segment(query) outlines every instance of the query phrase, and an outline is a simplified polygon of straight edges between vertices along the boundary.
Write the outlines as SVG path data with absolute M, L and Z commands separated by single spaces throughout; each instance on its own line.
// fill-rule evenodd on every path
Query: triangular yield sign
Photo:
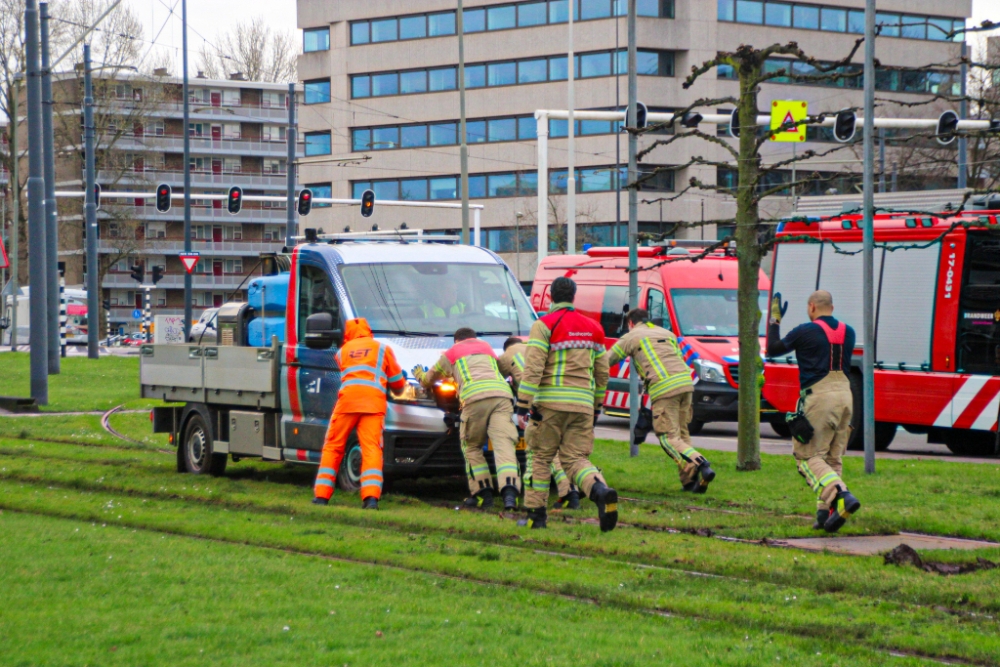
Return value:
M 790 111 L 786 113 L 786 115 L 782 122 L 782 126 L 786 126 L 790 123 L 794 123 L 797 122 Z M 800 132 L 800 126 L 796 125 L 796 126 L 785 129 L 784 132 L 788 133 L 799 134 Z
M 187 273 L 191 274 L 200 257 L 200 254 L 180 254 L 179 256 L 181 261 L 185 268 Z

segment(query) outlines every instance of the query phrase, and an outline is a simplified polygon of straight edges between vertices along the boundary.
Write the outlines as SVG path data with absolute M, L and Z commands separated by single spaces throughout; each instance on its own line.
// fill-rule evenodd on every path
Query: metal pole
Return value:
M 547 144 L 549 129 L 549 118 L 544 115 L 536 115 L 536 132 L 538 139 L 537 149 L 538 175 L 537 224 L 537 258 L 538 264 L 547 256 L 548 248 L 548 200 L 549 178 Z
M 11 292 L 13 296 L 13 307 L 11 317 L 11 352 L 17 352 L 18 330 L 18 323 L 17 314 L 20 289 L 19 280 L 19 261 L 20 207 L 19 203 L 20 197 L 19 164 L 20 153 L 18 143 L 18 112 L 19 80 L 15 78 L 11 103 L 11 149 L 13 154 L 12 167 L 12 214 L 13 218 L 11 251 L 12 251 L 11 265 L 12 275 Z
M 473 245 L 477 246 L 481 246 L 481 208 L 473 209 Z
M 190 253 L 192 249 L 191 238 L 191 208 L 190 139 L 188 55 L 187 32 L 187 0 L 182 0 L 182 34 L 183 64 L 183 149 L 184 225 L 184 253 Z M 191 272 L 185 272 L 184 281 L 184 337 L 187 341 L 190 336 L 190 329 L 193 317 L 192 308 L 192 276 Z
M 41 72 L 43 151 L 43 162 L 45 199 L 44 203 L 46 232 L 46 247 L 45 251 L 47 298 L 48 329 L 51 333 L 60 330 L 60 278 L 58 268 L 58 228 L 55 189 L 53 110 L 53 98 L 50 65 L 48 2 L 43 2 L 39 4 L 40 20 Z M 60 338 L 53 335 L 48 340 L 49 370 L 50 375 L 60 374 L 61 343 Z
M 60 357 L 65 357 L 67 352 L 66 341 L 67 307 L 65 293 L 65 278 L 61 276 L 59 280 L 58 295 L 59 293 L 59 343 Z
M 865 472 L 871 474 L 875 472 L 874 363 L 874 232 L 873 228 L 874 208 L 874 123 L 866 122 L 863 128 L 863 296 L 864 355 L 863 360 L 863 423 Z M 875 0 L 866 0 L 865 17 L 864 92 L 864 114 L 866 119 L 874 119 L 875 43 Z
M 620 246 L 621 206 L 621 148 L 620 144 L 621 128 L 616 129 L 616 163 L 614 187 L 616 199 L 616 222 L 613 237 L 613 243 L 616 247 Z M 615 109 L 620 110 L 620 65 L 619 55 L 620 47 L 619 38 L 620 16 L 617 10 L 617 0 L 616 1 L 615 21 L 616 45 L 614 58 L 615 76 Z
M 628 106 L 626 126 L 634 129 L 637 125 L 637 101 L 636 0 L 628 0 Z M 629 308 L 633 309 L 638 307 L 639 291 L 638 287 L 637 260 L 638 227 L 637 214 L 638 201 L 637 190 L 631 186 L 628 192 L 629 294 Z M 634 431 L 640 406 L 638 373 L 632 364 L 629 374 L 629 397 L 630 433 Z M 637 134 L 630 132 L 628 138 L 628 184 L 636 183 L 637 178 Z M 630 454 L 633 458 L 639 455 L 639 446 L 633 443 L 630 447 Z
M 567 219 L 566 253 L 571 255 L 576 253 L 576 190 L 575 167 L 575 57 L 573 41 L 573 32 L 575 8 L 576 2 L 572 1 L 567 4 L 569 8 L 568 21 L 568 53 L 567 57 L 568 73 L 568 136 Z
M 39 52 L 38 12 L 36 0 L 26 0 L 24 25 L 27 80 L 27 101 L 29 177 L 27 183 L 28 205 L 30 307 L 30 338 L 31 396 L 41 405 L 48 405 L 48 334 L 46 252 L 46 233 L 44 205 L 44 180 L 41 87 Z
M 297 234 L 297 220 L 295 206 L 295 181 L 296 169 L 295 165 L 296 153 L 295 149 L 296 135 L 295 106 L 295 83 L 288 83 L 288 126 L 286 132 L 287 155 L 286 162 L 286 190 L 287 200 L 286 231 L 285 246 L 290 249 L 294 247 L 295 243 L 294 238 Z
M 459 125 L 460 143 L 460 194 L 462 206 L 462 226 L 461 241 L 464 245 L 469 243 L 469 193 L 468 154 L 466 120 L 466 94 L 464 40 L 464 13 L 462 0 L 457 0 L 457 11 L 458 55 L 459 58 L 458 71 L 460 107 L 460 121 Z
M 961 84 L 961 98 L 959 107 L 959 118 L 962 120 L 966 119 L 968 114 L 967 85 L 968 67 L 966 59 L 967 55 L 967 43 L 963 39 L 961 50 L 962 62 L 960 68 Z M 959 135 L 958 140 L 958 169 L 957 188 L 962 189 L 967 188 L 968 158 L 967 153 L 968 139 L 963 135 Z
M 518 281 L 520 284 L 520 220 L 522 217 L 522 213 L 518 212 L 515 215 L 515 227 L 516 247 L 515 251 L 516 255 L 516 269 L 515 274 Z
M 151 328 L 151 288 L 145 285 L 144 290 L 143 326 L 145 337 L 144 341 L 148 343 L 152 343 Z
M 92 77 L 90 44 L 84 44 L 84 131 L 85 153 L 85 233 L 87 268 L 86 276 L 88 311 L 88 359 L 99 359 L 98 325 L 101 300 L 99 280 L 98 237 L 95 190 L 96 174 L 95 157 L 95 140 L 93 86 Z
M 884 128 L 879 128 L 878 134 L 879 138 L 879 193 L 886 193 L 885 164 L 885 132 Z
M 793 183 L 791 193 L 792 198 L 793 212 L 797 207 L 797 188 L 795 184 L 797 181 L 797 144 L 793 143 L 792 146 L 792 156 L 793 158 L 791 179 Z

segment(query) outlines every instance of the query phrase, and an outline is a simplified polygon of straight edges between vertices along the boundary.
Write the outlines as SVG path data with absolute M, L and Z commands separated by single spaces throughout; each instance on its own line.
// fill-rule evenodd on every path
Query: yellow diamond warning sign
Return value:
M 807 117 L 808 113 L 807 101 L 776 101 L 772 102 L 770 121 L 770 128 L 773 130 L 801 120 Z M 771 138 L 772 141 L 781 142 L 802 142 L 806 140 L 806 125 L 799 125 L 774 134 Z

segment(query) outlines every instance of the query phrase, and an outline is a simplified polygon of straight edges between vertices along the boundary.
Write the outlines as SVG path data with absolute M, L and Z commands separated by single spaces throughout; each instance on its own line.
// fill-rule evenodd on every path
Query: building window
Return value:
M 329 27 L 324 27 L 320 28 L 311 28 L 303 30 L 303 51 L 307 53 L 318 51 L 325 51 L 330 49 L 330 34 Z
M 330 132 L 314 132 L 305 134 L 305 156 L 310 156 L 327 155 L 331 154 L 331 137 Z
M 734 22 L 774 26 L 857 34 L 864 34 L 864 12 L 860 10 L 849 10 L 844 8 L 766 0 L 717 0 L 717 20 L 725 22 Z M 881 36 L 942 41 L 964 41 L 964 33 L 960 32 L 966 23 L 961 19 L 877 12 L 876 21 L 881 28 Z M 669 9 L 672 18 L 673 2 Z
M 566 80 L 568 73 L 565 56 L 553 56 L 548 58 L 534 58 L 522 60 L 472 64 L 466 66 L 466 88 L 493 87 Z M 400 94 L 412 94 L 456 89 L 457 67 L 440 68 L 355 75 L 351 77 L 352 98 L 390 96 Z M 627 50 L 605 51 L 576 55 L 576 78 L 594 78 L 627 73 Z M 669 77 L 674 76 L 674 53 L 667 51 L 639 50 L 637 54 L 637 71 L 640 75 Z
M 304 82 L 304 104 L 330 103 L 331 99 L 331 86 L 330 79 L 321 79 Z

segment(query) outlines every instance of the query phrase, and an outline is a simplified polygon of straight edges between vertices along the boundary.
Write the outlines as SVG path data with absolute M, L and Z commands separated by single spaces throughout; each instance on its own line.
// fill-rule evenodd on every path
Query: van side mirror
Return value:
M 342 342 L 343 332 L 335 327 L 333 314 L 322 312 L 309 315 L 306 322 L 305 342 L 308 349 L 327 350 L 336 343 L 339 347 Z

